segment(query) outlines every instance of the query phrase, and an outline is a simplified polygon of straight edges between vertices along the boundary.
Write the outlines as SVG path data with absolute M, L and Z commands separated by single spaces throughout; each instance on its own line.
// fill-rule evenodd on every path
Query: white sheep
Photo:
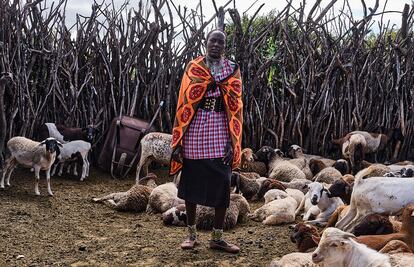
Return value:
M 305 174 L 296 166 L 283 158 L 283 152 L 280 151 L 280 149 L 274 149 L 268 146 L 264 146 L 255 154 L 258 160 L 266 163 L 268 167 L 269 173 L 269 178 L 275 179 L 280 181 L 289 182 L 296 178 L 297 179 L 306 179 Z
M 336 228 L 328 227 L 323 233 L 317 248 L 312 255 L 312 262 L 327 267 L 357 267 L 361 266 L 378 267 L 391 267 L 389 257 L 370 248 L 363 244 L 359 243 L 352 239 L 356 237 L 352 234 L 344 232 Z
M 152 132 L 144 136 L 140 142 L 141 151 L 140 160 L 137 167 L 136 174 L 136 181 L 138 182 L 140 175 L 141 169 L 143 169 L 143 174 L 145 177 L 148 173 L 148 168 L 151 162 L 154 161 L 160 164 L 167 165 L 170 163 L 171 156 L 172 152 L 171 145 L 172 139 L 172 135 L 164 133 L 156 132 Z
M 298 206 L 297 201 L 286 193 L 280 190 L 276 189 L 272 189 L 267 192 L 265 196 L 271 191 L 278 190 L 278 194 L 277 199 L 273 200 L 268 203 L 257 209 L 252 213 L 247 216 L 253 220 L 262 222 L 266 225 L 274 225 L 293 222 L 295 219 L 295 210 Z
M 313 263 L 312 260 L 312 254 L 310 253 L 305 253 L 296 252 L 288 254 L 287 254 L 282 257 L 283 258 L 273 260 L 270 264 L 270 267 L 321 267 L 325 267 L 322 265 L 318 265 Z
M 57 156 L 58 164 L 55 165 L 51 173 L 52 177 L 54 175 L 57 167 L 57 165 L 60 164 L 60 168 L 58 174 L 60 176 L 61 176 L 63 168 L 65 162 L 76 160 L 78 159 L 78 155 L 82 160 L 83 164 L 82 165 L 82 172 L 81 176 L 80 181 L 82 181 L 89 176 L 89 169 L 90 165 L 88 159 L 88 155 L 91 148 L 91 144 L 85 141 L 81 140 L 77 140 L 65 143 L 60 150 L 60 154 Z M 76 170 L 76 163 L 74 169 Z M 76 171 L 75 175 L 77 175 Z
M 53 196 L 50 184 L 50 169 L 55 160 L 57 152 L 59 150 L 58 146 L 62 146 L 62 144 L 54 138 L 48 138 L 41 142 L 37 142 L 21 136 L 12 138 L 6 143 L 11 155 L 6 161 L 1 181 L 0 188 L 4 188 L 5 177 L 7 176 L 5 185 L 10 186 L 10 177 L 15 167 L 19 164 L 27 168 L 33 168 L 35 172 L 35 194 L 40 196 L 40 193 L 38 185 L 40 177 L 40 170 L 45 170 L 46 174 L 48 194 Z
M 177 197 L 178 191 L 176 184 L 172 182 L 170 182 L 160 185 L 153 189 L 149 197 L 147 208 L 147 213 L 162 213 L 173 207 L 177 206 L 185 201 Z

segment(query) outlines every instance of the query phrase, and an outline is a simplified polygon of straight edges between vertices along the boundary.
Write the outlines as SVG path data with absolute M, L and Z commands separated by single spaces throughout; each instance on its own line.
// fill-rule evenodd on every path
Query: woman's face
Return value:
M 226 42 L 226 39 L 225 34 L 219 31 L 215 31 L 211 33 L 210 34 L 207 41 L 207 56 L 212 57 L 210 58 L 216 59 L 220 58 L 224 51 L 225 46 Z

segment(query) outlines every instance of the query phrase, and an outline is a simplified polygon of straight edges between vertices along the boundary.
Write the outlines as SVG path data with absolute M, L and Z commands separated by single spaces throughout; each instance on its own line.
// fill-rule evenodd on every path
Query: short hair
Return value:
M 207 33 L 206 40 L 207 42 L 209 38 L 212 33 L 217 31 L 223 33 L 223 34 L 227 40 L 227 35 L 223 30 L 216 28 L 218 29 L 214 29 Z

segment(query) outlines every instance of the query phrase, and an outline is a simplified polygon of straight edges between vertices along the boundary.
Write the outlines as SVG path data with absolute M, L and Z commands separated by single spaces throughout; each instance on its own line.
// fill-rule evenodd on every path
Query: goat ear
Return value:
M 45 145 L 46 144 L 46 140 L 45 140 L 41 142 L 40 141 L 39 146 Z
M 57 141 L 56 141 L 58 146 L 63 147 L 63 144 L 61 142 Z
M 312 240 L 317 244 L 319 244 L 321 238 L 317 236 L 313 235 L 312 236 Z
M 332 195 L 330 191 L 328 190 L 330 189 L 326 189 L 327 194 L 328 198 L 332 198 Z

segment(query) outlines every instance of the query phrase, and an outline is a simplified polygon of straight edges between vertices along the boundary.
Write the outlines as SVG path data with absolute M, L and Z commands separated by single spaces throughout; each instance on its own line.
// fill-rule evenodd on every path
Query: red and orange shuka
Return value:
M 182 139 L 196 112 L 199 104 L 207 91 L 207 88 L 210 83 L 214 83 L 214 79 L 204 61 L 205 56 L 200 56 L 190 62 L 187 66 L 181 83 L 176 113 L 172 135 L 172 142 L 171 146 L 173 151 L 177 148 L 177 146 L 182 144 Z M 232 169 L 239 167 L 241 156 L 241 148 L 243 117 L 242 88 L 242 84 L 239 67 L 236 65 L 234 72 L 228 77 L 222 81 L 216 83 L 220 90 L 224 100 L 225 108 L 229 125 L 229 132 L 232 143 L 234 153 L 233 158 Z M 175 175 L 182 167 L 183 165 L 171 159 L 170 168 L 170 175 Z

